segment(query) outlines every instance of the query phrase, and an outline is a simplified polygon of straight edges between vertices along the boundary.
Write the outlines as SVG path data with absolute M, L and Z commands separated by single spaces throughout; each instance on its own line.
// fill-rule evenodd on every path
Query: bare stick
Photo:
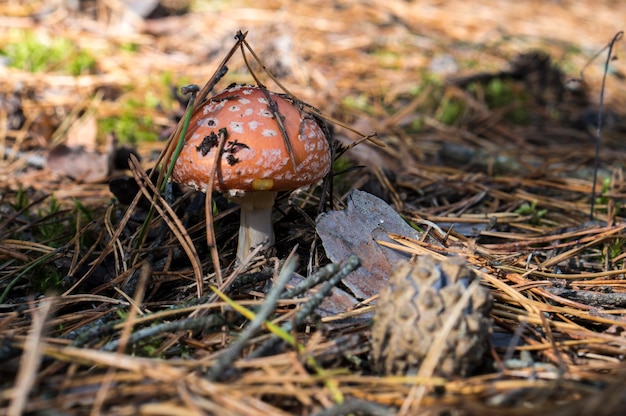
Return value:
M 205 215 L 206 231 L 207 245 L 210 251 L 218 285 L 221 288 L 223 284 L 223 280 L 222 276 L 218 250 L 217 249 L 213 219 L 212 206 L 212 192 L 218 164 L 223 152 L 224 145 L 227 139 L 227 131 L 225 127 L 219 130 L 218 138 L 219 136 L 218 146 L 214 156 L 214 160 L 209 173 L 209 180 L 206 186 L 205 195 Z
M 605 62 L 605 66 L 603 74 L 602 84 L 600 94 L 595 145 L 595 156 L 593 174 L 593 180 L 590 207 L 590 220 L 593 220 L 593 216 L 594 210 L 596 193 L 597 173 L 599 166 L 599 155 L 602 129 L 603 115 L 603 108 L 606 77 L 607 76 L 609 63 L 612 58 L 612 51 L 616 42 L 622 39 L 624 31 L 619 31 L 613 38 L 606 48 L 608 48 L 607 58 Z
M 287 259 L 273 287 L 267 296 L 254 318 L 241 333 L 237 340 L 221 355 L 216 363 L 210 370 L 207 375 L 209 379 L 214 380 L 218 379 L 230 365 L 234 362 L 244 349 L 250 338 L 261 328 L 263 324 L 270 316 L 274 312 L 276 305 L 285 286 L 291 277 L 297 265 L 294 248 Z

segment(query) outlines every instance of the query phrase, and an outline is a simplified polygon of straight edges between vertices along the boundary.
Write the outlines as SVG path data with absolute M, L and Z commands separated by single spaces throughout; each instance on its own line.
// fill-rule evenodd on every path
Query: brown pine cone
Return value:
M 404 262 L 397 265 L 393 272 L 388 285 L 380 294 L 372 330 L 372 356 L 377 370 L 382 373 L 398 375 L 416 373 L 429 350 L 433 341 L 440 333 L 452 310 L 476 276 L 461 257 L 453 257 L 440 262 L 428 256 L 421 256 L 414 265 Z M 491 303 L 490 291 L 482 287 L 477 287 L 470 298 L 446 339 L 444 350 L 440 354 L 436 374 L 444 376 L 467 375 L 480 364 L 491 332 L 492 324 L 489 314 Z

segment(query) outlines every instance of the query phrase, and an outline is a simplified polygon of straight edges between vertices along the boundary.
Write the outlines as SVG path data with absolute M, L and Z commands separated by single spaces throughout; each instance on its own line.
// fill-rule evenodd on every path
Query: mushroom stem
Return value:
M 274 244 L 274 235 L 271 217 L 274 202 L 277 192 L 267 191 L 259 191 L 255 192 L 248 192 L 241 196 L 232 199 L 241 206 L 239 236 L 237 255 L 237 259 L 242 262 L 252 249 L 260 244 L 265 243 L 269 246 Z

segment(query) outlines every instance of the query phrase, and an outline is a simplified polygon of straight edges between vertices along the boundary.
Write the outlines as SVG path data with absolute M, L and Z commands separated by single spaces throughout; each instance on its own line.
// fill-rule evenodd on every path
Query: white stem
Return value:
M 239 236 L 237 255 L 237 259 L 242 262 L 252 249 L 262 243 L 266 243 L 268 247 L 274 244 L 274 236 L 271 218 L 272 210 L 275 198 L 278 193 L 269 191 L 248 192 L 245 195 L 232 199 L 241 205 Z

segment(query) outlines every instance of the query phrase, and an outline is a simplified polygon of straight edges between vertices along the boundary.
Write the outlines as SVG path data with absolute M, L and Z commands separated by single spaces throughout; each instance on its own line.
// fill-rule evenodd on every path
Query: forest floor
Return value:
M 626 289 L 625 154 L 621 140 L 626 130 L 626 69 L 620 59 L 626 45 L 621 38 L 626 3 L 611 1 L 384 1 L 164 1 L 148 16 L 140 8 L 153 2 L 95 0 L 74 2 L 0 1 L 0 412 L 4 414 L 114 415 L 157 414 L 180 415 L 503 414 L 606 415 L 626 410 L 625 363 Z M 162 198 L 140 199 L 135 195 L 155 193 L 145 173 L 168 162 L 158 157 L 174 143 L 187 103 L 179 88 L 190 84 L 205 85 L 233 50 L 214 92 L 232 83 L 262 83 L 270 90 L 287 92 L 322 112 L 340 152 L 325 185 L 279 195 L 274 212 L 275 248 L 239 265 L 235 260 L 238 208 L 220 194 L 212 195 L 212 230 L 205 221 L 204 195 L 178 186 Z M 444 352 L 432 346 L 422 362 L 403 373 L 384 373 L 377 364 L 371 323 L 379 291 L 403 257 L 415 262 L 426 254 L 442 262 L 461 255 L 492 301 L 482 358 L 465 374 L 442 373 Z M 286 275 L 291 285 L 316 273 L 323 279 L 343 278 L 320 310 L 312 295 L 271 297 Z M 435 345 L 455 333 L 445 319 L 431 341 Z M 358 215 L 363 194 L 378 223 Z M 352 246 L 364 234 L 369 240 L 367 249 Z M 418 238 L 397 234 L 408 224 Z M 362 267 L 356 269 L 346 252 L 359 256 Z M 250 48 L 236 48 L 238 32 Z M 347 213 L 341 220 L 318 210 Z M 309 306 L 306 317 L 298 322 L 297 313 Z M 342 236 L 331 232 L 342 226 L 348 230 Z M 216 245 L 206 248 L 213 231 Z

